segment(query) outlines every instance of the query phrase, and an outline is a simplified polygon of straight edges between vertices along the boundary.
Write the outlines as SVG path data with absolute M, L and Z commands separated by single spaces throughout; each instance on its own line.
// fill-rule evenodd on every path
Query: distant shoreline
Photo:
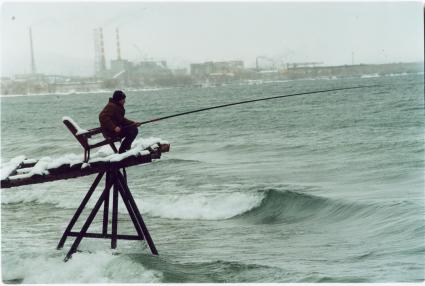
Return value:
M 279 82 L 303 81 L 320 80 L 335 80 L 351 78 L 357 78 L 362 79 L 384 77 L 406 76 L 409 75 L 423 75 L 425 71 L 421 71 L 417 72 L 411 73 L 406 72 L 385 74 L 381 75 L 376 73 L 364 74 L 359 76 L 355 76 L 347 77 L 346 76 L 338 77 L 337 76 L 304 78 L 291 79 L 279 80 L 264 80 L 260 79 L 256 80 L 246 80 L 242 82 L 234 82 L 230 84 L 218 85 L 212 85 L 208 84 L 197 86 L 191 86 L 194 88 L 211 88 L 220 86 L 231 85 L 235 84 L 238 85 L 254 85 L 267 84 Z M 0 98 L 22 97 L 45 96 L 66 96 L 84 94 L 112 94 L 114 90 L 108 90 L 100 89 L 102 90 L 82 91 L 76 91 L 53 93 L 41 93 L 19 94 L 0 94 Z M 168 90 L 166 89 L 182 88 L 180 87 L 157 87 L 135 88 L 127 88 L 123 87 L 122 89 L 128 92 L 149 91 Z
M 77 91 L 49 93 L 41 93 L 19 94 L 0 94 L 0 98 L 17 97 L 25 97 L 46 96 L 67 96 L 71 95 L 88 94 L 111 94 L 115 91 L 113 90 L 95 90 L 91 91 Z M 159 90 L 172 89 L 168 87 L 163 87 L 165 88 L 144 88 L 138 89 L 128 88 L 130 89 L 122 88 L 125 90 L 129 92 L 140 91 L 155 91 Z

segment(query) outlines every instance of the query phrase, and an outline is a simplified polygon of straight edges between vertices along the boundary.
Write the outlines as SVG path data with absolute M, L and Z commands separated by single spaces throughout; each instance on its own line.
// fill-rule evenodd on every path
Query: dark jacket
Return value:
M 134 121 L 129 120 L 124 117 L 125 113 L 125 108 L 110 98 L 108 103 L 100 113 L 99 116 L 99 121 L 105 135 L 112 137 L 118 135 L 114 130 L 117 126 L 122 127 L 134 123 Z

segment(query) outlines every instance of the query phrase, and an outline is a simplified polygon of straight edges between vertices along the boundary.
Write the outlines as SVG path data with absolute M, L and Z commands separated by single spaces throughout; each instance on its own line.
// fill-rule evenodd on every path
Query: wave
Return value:
M 404 230 L 412 234 L 413 230 L 417 229 L 418 223 L 417 218 L 422 216 L 417 211 L 424 213 L 421 206 L 409 201 L 404 201 L 395 205 L 392 203 L 367 203 L 351 202 L 338 199 L 321 197 L 301 192 L 289 190 L 269 189 L 262 191 L 264 197 L 261 203 L 256 207 L 246 212 L 234 217 L 233 219 L 240 219 L 249 221 L 250 223 L 261 224 L 291 223 L 304 222 L 321 224 L 324 223 L 343 223 L 345 228 L 355 228 L 361 225 L 367 225 L 371 235 L 383 232 L 395 232 Z M 424 231 L 419 231 L 422 235 Z
M 290 186 L 279 186 L 275 188 L 262 188 L 258 186 L 252 186 L 244 190 L 240 185 L 234 186 L 222 186 L 231 192 L 206 192 L 201 186 L 197 193 L 187 193 L 165 194 L 135 198 L 142 213 L 147 216 L 163 219 L 194 220 L 241 220 L 245 223 L 252 224 L 291 224 L 295 223 L 324 224 L 344 223 L 345 228 L 355 228 L 361 225 L 376 226 L 370 229 L 370 234 L 374 235 L 382 232 L 390 234 L 400 231 L 406 231 L 412 235 L 423 235 L 425 231 L 422 223 L 418 220 L 423 210 L 420 206 L 412 205 L 412 202 L 405 201 L 395 205 L 382 203 L 378 204 L 353 202 L 343 200 L 312 195 L 309 188 Z M 81 187 L 77 191 L 64 191 L 55 184 L 51 184 L 42 189 L 34 188 L 17 189 L 13 192 L 2 192 L 2 205 L 25 203 L 36 204 L 47 204 L 63 209 L 75 209 L 79 204 L 86 190 Z M 92 208 L 97 200 L 100 192 L 96 192 L 87 207 Z M 119 211 L 123 213 L 128 212 L 120 199 L 119 204 Z
M 4 254 L 2 266 L 3 281 L 11 283 L 15 282 L 27 284 L 68 283 L 154 283 L 162 282 L 162 273 L 158 270 L 152 270 L 145 268 L 142 264 L 134 262 L 129 255 L 111 255 L 117 252 L 113 250 L 100 250 L 104 245 L 97 243 L 85 243 L 85 248 L 89 247 L 90 251 L 80 251 L 74 254 L 71 260 L 66 263 L 61 262 L 65 254 L 65 250 L 53 253 L 45 249 L 27 253 L 25 257 L 19 257 L 12 254 Z
M 159 262 L 154 264 L 152 260 L 143 259 L 141 255 L 135 259 L 141 261 L 144 265 L 148 265 L 156 270 L 160 270 L 162 274 L 162 283 L 237 283 L 285 281 L 291 281 L 292 276 L 290 272 L 278 267 L 235 261 L 228 261 L 220 260 L 180 263 L 169 261 L 165 259 Z
M 257 224 L 294 223 L 305 221 L 312 223 L 318 222 L 335 223 L 351 220 L 361 222 L 380 223 L 391 217 L 398 221 L 408 218 L 412 220 L 412 214 L 415 210 L 407 201 L 396 208 L 392 205 L 377 205 L 352 202 L 331 198 L 327 198 L 309 194 L 298 188 L 287 186 L 282 188 L 257 189 L 244 191 L 238 190 L 231 193 L 204 193 L 178 194 L 170 196 L 163 196 L 159 201 L 157 197 L 145 198 L 138 203 L 142 206 L 142 212 L 153 217 L 168 219 L 195 220 L 243 220 L 249 223 Z
M 261 224 L 284 223 L 293 223 L 301 220 L 314 219 L 314 220 L 328 218 L 339 220 L 346 219 L 359 212 L 364 211 L 365 206 L 358 204 L 352 204 L 331 199 L 312 195 L 300 192 L 289 190 L 268 189 L 261 192 L 265 195 L 262 202 L 256 207 L 244 213 L 240 214 L 234 218 L 249 220 L 252 222 Z
M 211 194 L 199 193 L 183 195 L 174 195 L 165 197 L 160 200 L 157 198 L 144 198 L 140 203 L 142 212 L 150 216 L 155 217 L 171 219 L 202 220 L 219 220 L 228 219 L 244 213 L 260 205 L 265 195 L 259 192 L 253 193 L 234 192 L 232 193 L 219 193 Z
M 233 217 L 250 210 L 260 204 L 264 195 L 261 193 L 244 193 L 240 192 L 224 193 L 205 193 L 201 188 L 199 193 L 183 194 L 177 194 L 161 196 L 147 196 L 142 199 L 135 198 L 137 204 L 143 214 L 153 217 L 169 219 L 196 220 L 221 220 Z M 76 209 L 88 188 L 82 186 L 74 187 L 71 192 L 72 183 L 66 186 L 60 185 L 56 183 L 51 183 L 45 185 L 42 189 L 30 186 L 30 187 L 17 188 L 14 192 L 2 192 L 1 199 L 2 205 L 8 205 L 27 204 L 31 205 L 44 204 L 61 209 Z M 93 208 L 100 195 L 100 189 L 94 193 L 87 206 L 89 209 Z M 119 203 L 119 213 L 127 213 L 125 205 L 120 198 Z

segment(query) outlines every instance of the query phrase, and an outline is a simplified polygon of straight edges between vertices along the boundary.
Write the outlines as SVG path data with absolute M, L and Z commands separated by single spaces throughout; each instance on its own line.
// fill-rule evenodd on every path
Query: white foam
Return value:
M 360 77 L 362 78 L 375 78 L 380 77 L 380 75 L 376 73 L 374 74 L 365 74 Z
M 89 185 L 79 182 L 78 184 L 74 185 L 70 182 L 65 185 L 61 182 L 44 185 L 26 186 L 21 188 L 17 188 L 12 191 L 3 191 L 1 194 L 1 203 L 6 205 L 11 204 L 23 204 L 27 203 L 44 204 L 48 204 L 61 209 L 76 209 L 87 192 Z M 100 195 L 103 188 L 98 187 L 87 205 L 87 209 L 92 209 Z M 120 197 L 118 211 L 123 214 L 127 215 L 127 209 Z M 112 209 L 112 200 L 110 200 L 110 209 Z
M 403 73 L 394 73 L 384 75 L 387 77 L 394 77 L 405 76 L 409 75 L 409 74 L 405 72 Z
M 2 204 L 28 203 L 33 202 L 46 203 L 59 204 L 64 197 L 60 197 L 52 195 L 52 191 L 48 189 L 37 189 L 37 190 L 30 188 L 24 189 L 17 189 L 12 192 L 2 192 L 1 196 L 1 200 Z M 75 202 L 71 202 L 69 207 L 75 206 Z M 66 195 L 65 191 L 63 195 Z
M 198 189 L 199 193 L 193 194 L 173 194 L 170 189 L 166 196 L 150 196 L 147 194 L 140 199 L 136 198 L 136 202 L 142 213 L 148 216 L 172 219 L 187 219 L 216 220 L 227 219 L 244 213 L 260 205 L 264 197 L 264 193 L 245 193 L 241 192 L 227 193 L 207 193 L 209 189 Z M 44 187 L 36 186 L 27 186 L 23 188 L 18 188 L 11 192 L 2 192 L 1 197 L 2 204 L 12 204 L 25 203 L 50 204 L 58 208 L 67 209 L 76 209 L 87 191 L 88 186 L 80 183 L 74 187 L 69 183 L 65 186 L 59 182 L 58 184 L 49 184 Z M 92 208 L 100 194 L 99 188 L 87 205 L 88 208 Z M 127 210 L 121 199 L 119 199 L 119 212 L 127 214 Z M 137 194 L 139 190 L 132 189 L 133 193 Z M 112 200 L 110 200 L 110 206 L 112 210 Z
M 77 208 L 86 194 L 94 178 L 93 177 L 84 182 L 71 180 L 61 181 L 46 184 L 25 186 L 13 189 L 13 191 L 1 191 L 1 201 L 2 205 L 17 204 L 27 204 L 27 203 L 39 205 L 46 204 L 62 209 L 71 209 L 73 210 Z M 92 209 L 100 195 L 102 190 L 103 183 L 98 187 L 87 205 L 87 209 Z M 119 212 L 126 214 L 127 210 L 121 199 L 119 199 Z M 112 200 L 110 200 L 110 209 L 112 209 Z
M 200 194 L 174 195 L 165 197 L 145 198 L 137 202 L 143 212 L 151 216 L 172 219 L 185 219 L 214 220 L 227 219 L 246 212 L 260 205 L 264 197 L 264 193 L 248 193 L 237 192 L 233 193 Z
M 63 251 L 58 252 L 51 256 L 47 256 L 42 253 L 34 253 L 33 257 L 22 258 L 15 256 L 3 261 L 3 280 L 23 279 L 22 283 L 26 284 L 45 283 L 125 283 L 156 283 L 161 282 L 163 276 L 161 272 L 147 269 L 139 262 L 126 255 L 113 255 L 111 250 L 104 250 L 91 253 L 75 253 L 69 261 L 65 264 L 62 260 L 65 254 Z

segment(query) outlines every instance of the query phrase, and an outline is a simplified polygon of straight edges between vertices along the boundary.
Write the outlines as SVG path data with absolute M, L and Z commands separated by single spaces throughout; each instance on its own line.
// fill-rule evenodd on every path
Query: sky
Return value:
M 120 32 L 121 57 L 132 61 L 151 60 L 166 60 L 170 68 L 188 68 L 190 64 L 208 61 L 243 60 L 246 67 L 253 67 L 258 56 L 266 57 L 278 64 L 293 62 L 319 62 L 325 65 L 366 64 L 424 61 L 424 35 L 423 4 L 418 2 L 232 2 L 54 2 L 3 2 L 1 6 L 1 72 L 3 77 L 31 72 L 30 45 L 28 27 L 32 29 L 34 51 L 37 73 L 88 76 L 94 74 L 94 28 L 103 27 L 107 67 L 110 60 L 117 59 L 115 34 L 116 27 Z

